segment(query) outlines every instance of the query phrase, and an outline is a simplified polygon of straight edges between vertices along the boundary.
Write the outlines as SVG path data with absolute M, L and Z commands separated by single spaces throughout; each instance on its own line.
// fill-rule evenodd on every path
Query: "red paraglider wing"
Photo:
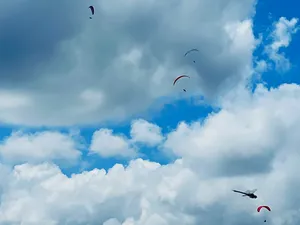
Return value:
M 180 79 L 184 77 L 191 78 L 189 76 L 185 75 L 180 75 L 182 76 L 178 76 L 174 81 L 173 84 L 174 86 L 176 82 Z
M 265 208 L 270 211 L 271 211 L 270 207 L 268 206 L 260 206 L 257 208 L 257 212 L 261 212 L 259 211 L 263 208 Z

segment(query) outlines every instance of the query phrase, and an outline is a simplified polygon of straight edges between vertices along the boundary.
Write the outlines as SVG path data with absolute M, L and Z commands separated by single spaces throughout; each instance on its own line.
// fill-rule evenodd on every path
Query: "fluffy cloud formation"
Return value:
M 71 136 L 57 132 L 46 131 L 30 134 L 26 134 L 19 132 L 12 133 L 12 135 L 4 139 L 0 145 L 0 151 L 1 159 L 6 162 L 15 163 L 22 163 L 27 162 L 36 163 L 51 160 L 62 160 L 66 162 L 70 162 L 75 161 L 79 158 L 81 154 L 80 149 L 80 144 Z
M 292 201 L 292 193 L 296 193 L 299 186 L 294 172 L 290 170 L 299 169 L 297 162 L 300 158 L 289 157 L 284 163 L 291 165 L 287 167 L 279 160 L 270 173 L 260 177 L 243 177 L 204 179 L 190 169 L 185 167 L 178 160 L 175 164 L 162 167 L 157 164 L 139 160 L 133 161 L 126 170 L 120 165 L 115 165 L 107 174 L 102 170 L 97 169 L 67 178 L 54 166 L 45 164 L 37 166 L 23 165 L 16 167 L 9 175 L 9 183 L 2 186 L 3 191 L 0 218 L 0 224 L 16 224 L 20 223 L 30 225 L 41 223 L 46 224 L 89 224 L 93 225 L 107 223 L 143 225 L 153 222 L 160 224 L 197 224 L 201 223 L 218 224 L 253 224 L 260 223 L 266 218 L 269 223 L 278 225 L 285 224 L 291 225 L 300 222 L 297 213 L 300 204 L 296 201 Z M 253 187 L 254 185 L 259 187 L 259 200 L 253 201 L 243 198 L 230 192 L 232 188 L 240 188 Z M 272 213 L 263 215 L 256 213 L 257 204 L 269 204 L 272 208 Z
M 18 165 L 12 171 L 2 165 L 0 182 L 2 191 L 0 211 L 0 224 L 64 224 L 117 225 L 184 224 L 219 224 L 230 225 L 262 223 L 265 218 L 271 225 L 293 225 L 299 223 L 300 200 L 297 194 L 300 187 L 298 176 L 300 155 L 298 150 L 300 126 L 299 106 L 300 96 L 300 85 L 283 85 L 276 89 L 268 90 L 260 86 L 253 95 L 242 95 L 235 99 L 230 99 L 221 111 L 211 115 L 201 124 L 196 122 L 189 125 L 182 122 L 176 130 L 168 133 L 164 148 L 183 158 L 163 166 L 157 163 L 137 159 L 130 162 L 127 168 L 117 164 L 108 171 L 96 169 L 66 177 L 56 165 L 46 163 L 34 166 L 29 164 Z M 252 189 L 258 187 L 258 199 L 252 200 L 242 197 L 232 192 L 231 189 Z M 273 210 L 269 213 L 256 213 L 256 207 L 261 204 L 269 205 Z M 101 130 L 100 134 L 105 135 L 107 141 L 114 134 L 109 130 Z M 114 139 L 112 143 L 116 143 L 121 139 Z
M 142 143 L 143 143 L 150 146 L 154 146 L 161 143 L 163 140 L 162 132 L 160 127 L 156 125 L 142 119 L 137 119 L 139 120 L 135 120 L 132 122 L 130 134 L 133 142 Z
M 274 29 L 270 35 L 272 42 L 270 45 L 265 46 L 265 51 L 270 59 L 275 65 L 275 69 L 280 72 L 285 72 L 289 70 L 291 66 L 290 63 L 289 59 L 285 56 L 284 52 L 279 52 L 283 48 L 287 48 L 291 41 L 293 33 L 294 35 L 299 30 L 299 26 L 297 26 L 298 20 L 298 18 L 293 18 L 290 20 L 284 17 L 282 17 L 275 23 L 274 24 Z
M 220 172 L 230 176 L 242 174 L 247 175 L 253 173 L 261 173 L 268 172 L 271 168 L 272 163 L 277 151 L 286 151 L 287 148 L 292 151 L 296 151 L 300 143 L 295 134 L 299 133 L 300 121 L 300 117 L 298 113 L 300 109 L 299 103 L 300 99 L 300 88 L 296 85 L 283 85 L 278 89 L 274 89 L 269 92 L 260 85 L 253 96 L 247 95 L 237 99 L 233 102 L 229 101 L 220 112 L 207 118 L 203 124 L 195 123 L 188 125 L 184 123 L 180 124 L 177 130 L 169 134 L 165 146 L 166 149 L 171 149 L 175 155 L 183 157 L 204 173 L 214 175 L 219 175 Z M 204 169 L 208 166 L 210 169 L 207 171 Z
M 160 145 L 154 150 L 173 154 L 177 159 L 165 165 L 140 159 L 131 160 L 126 167 L 117 164 L 107 171 L 103 169 L 95 169 L 66 176 L 56 164 L 56 159 L 75 160 L 80 155 L 77 137 L 80 133 L 75 129 L 68 135 L 55 132 L 44 132 L 32 134 L 16 133 L 4 139 L 0 146 L 2 161 L 0 165 L 0 225 L 154 225 L 197 225 L 201 224 L 220 225 L 261 224 L 265 218 L 272 225 L 291 225 L 300 224 L 299 170 L 300 94 L 300 86 L 292 84 L 269 90 L 259 85 L 254 94 L 245 91 L 243 82 L 252 72 L 252 53 L 256 43 L 252 33 L 252 17 L 254 1 L 250 0 L 185 1 L 181 0 L 163 2 L 148 0 L 143 1 L 129 0 L 100 1 L 95 3 L 96 15 L 90 21 L 87 7 L 90 3 L 80 0 L 45 1 L 29 0 L 24 2 L 1 1 L 0 36 L 0 120 L 4 122 L 35 125 L 46 124 L 54 125 L 95 122 L 114 118 L 123 119 L 146 108 L 157 98 L 171 93 L 171 88 L 182 88 L 172 86 L 173 76 L 188 72 L 194 81 L 186 84 L 190 91 L 201 90 L 209 97 L 230 91 L 228 95 L 222 95 L 221 110 L 213 113 L 202 122 L 181 122 L 175 130 L 163 135 L 160 127 L 143 120 L 133 120 L 130 132 L 131 137 L 103 128 L 95 131 L 88 149 L 104 158 L 117 157 L 131 158 L 137 157 L 140 144 L 151 146 Z M 258 199 L 252 200 L 233 193 L 232 189 L 246 190 L 258 188 Z M 272 213 L 256 213 L 256 207 L 262 204 L 271 206 Z M 197 47 L 201 51 L 184 59 L 183 54 L 187 49 Z M 266 65 L 261 61 L 260 66 L 262 72 Z M 84 169 L 89 162 L 78 164 Z M 11 168 L 11 162 L 19 164 Z
M 96 153 L 105 158 L 110 157 L 115 157 L 119 156 L 126 157 L 134 157 L 136 154 L 135 150 L 132 148 L 128 140 L 125 136 L 119 135 L 114 135 L 112 130 L 106 129 L 101 129 L 95 132 L 94 132 L 91 143 L 90 150 L 92 152 Z
M 242 4 L 240 0 L 194 1 L 179 0 L 163 2 L 148 0 L 141 2 L 137 0 L 127 1 L 119 0 L 90 2 L 79 0 L 42 1 L 30 0 L 26 1 L 1 1 L 0 38 L 0 99 L 14 99 L 8 103 L 0 102 L 0 121 L 6 123 L 32 125 L 64 125 L 90 123 L 115 119 L 120 120 L 146 109 L 159 97 L 179 93 L 170 85 L 177 74 L 188 73 L 193 79 L 186 87 L 192 93 L 197 90 L 209 97 L 231 88 L 250 75 L 254 42 L 251 17 L 253 17 L 255 0 L 245 0 Z M 199 48 L 199 53 L 184 57 L 184 53 L 191 48 Z M 90 13 L 88 9 L 89 4 L 94 4 L 96 12 L 92 20 L 89 19 Z M 1 93 L 5 93 L 5 98 L 1 97 Z
M 138 119 L 133 121 L 131 125 L 130 134 L 131 138 L 129 138 L 124 135 L 117 134 L 113 134 L 113 131 L 110 129 L 105 129 L 103 128 L 94 132 L 92 138 L 91 143 L 89 148 L 91 153 L 96 153 L 102 157 L 107 158 L 115 157 L 130 158 L 136 157 L 139 153 L 137 152 L 138 146 L 140 144 L 148 146 L 153 147 L 161 143 L 164 137 L 162 135 L 160 127 L 147 121 L 142 119 Z

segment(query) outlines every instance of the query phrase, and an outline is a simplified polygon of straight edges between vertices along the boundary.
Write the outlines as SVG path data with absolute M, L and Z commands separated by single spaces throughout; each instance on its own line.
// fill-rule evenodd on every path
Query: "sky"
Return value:
M 280 1 L 262 0 L 175 0 L 171 1 L 105 0 L 23 0 L 7 1 L 1 0 L 0 5 L 0 150 L 0 225 L 230 225 L 250 225 L 257 224 L 280 225 L 300 225 L 300 179 L 298 173 L 300 166 L 299 138 L 300 128 L 300 59 L 299 55 L 300 41 L 299 3 L 292 0 Z M 233 188 L 244 191 L 256 189 L 257 199 L 251 199 L 232 192 Z M 265 210 L 256 211 L 259 205 L 268 205 L 272 211 Z M 191 78 L 181 78 L 174 86 L 174 79 L 183 73 Z M 185 52 L 193 48 L 199 49 L 185 56 Z M 94 6 L 95 14 L 91 16 L 90 5 Z

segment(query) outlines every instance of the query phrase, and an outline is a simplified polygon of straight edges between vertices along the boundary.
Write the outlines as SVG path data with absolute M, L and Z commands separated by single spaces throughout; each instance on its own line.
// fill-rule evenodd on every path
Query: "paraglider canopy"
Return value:
M 92 14 L 93 16 L 95 11 L 93 6 L 89 6 L 90 11 L 91 10 Z M 92 17 L 89 18 L 92 19 Z
M 183 75 L 179 76 L 174 80 L 173 85 L 174 86 L 178 80 L 184 77 L 190 78 L 190 77 L 186 75 Z
M 189 53 L 196 51 L 199 52 L 199 50 L 197 49 L 192 49 L 188 51 L 187 51 L 184 56 L 186 57 Z M 194 63 L 197 61 L 193 60 Z
M 260 212 L 262 208 L 266 208 L 268 211 L 272 211 L 271 210 L 269 206 L 260 206 L 257 208 L 257 212 Z
M 269 206 L 263 205 L 261 207 L 260 205 L 257 209 L 257 212 L 260 212 L 262 208 L 264 208 L 268 210 L 269 211 L 271 211 L 271 208 Z M 264 221 L 265 222 L 267 222 L 266 218 Z
M 195 51 L 200 51 L 197 49 L 192 49 L 188 51 L 187 51 L 184 56 L 188 55 L 189 53 Z
M 174 80 L 173 85 L 174 86 L 178 80 L 184 77 L 190 78 L 190 77 L 186 75 L 183 75 L 179 76 Z M 186 92 L 186 89 L 183 89 L 184 92 Z

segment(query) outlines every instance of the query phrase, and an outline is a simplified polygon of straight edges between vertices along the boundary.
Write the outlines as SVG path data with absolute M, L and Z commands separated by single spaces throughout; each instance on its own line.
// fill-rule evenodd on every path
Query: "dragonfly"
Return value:
M 241 196 L 245 197 L 248 197 L 254 199 L 258 198 L 257 197 L 254 193 L 258 190 L 256 189 L 252 190 L 242 191 L 234 190 L 232 191 L 237 193 L 244 194 Z

